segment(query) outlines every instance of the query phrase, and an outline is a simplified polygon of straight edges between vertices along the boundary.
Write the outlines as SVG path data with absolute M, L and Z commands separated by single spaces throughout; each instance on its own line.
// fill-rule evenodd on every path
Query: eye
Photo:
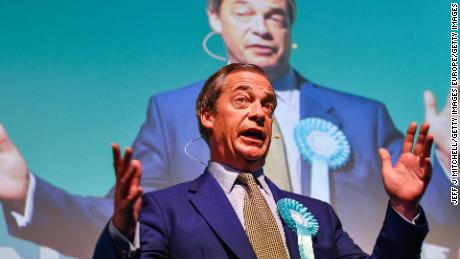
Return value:
M 274 21 L 283 21 L 283 16 L 279 14 L 273 14 L 275 15 L 271 15 L 270 19 Z
M 248 22 L 252 18 L 255 13 L 252 9 L 246 6 L 236 6 L 232 11 L 232 13 L 236 20 L 240 22 Z
M 240 108 L 244 108 L 248 106 L 250 102 L 249 97 L 241 95 L 237 95 L 233 100 L 233 104 L 234 102 L 235 107 Z
M 239 6 L 233 9 L 233 14 L 237 16 L 248 16 L 252 14 L 252 10 L 249 8 L 245 6 Z
M 285 15 L 277 13 L 273 13 L 275 14 L 271 14 L 268 18 L 268 21 L 272 24 L 278 27 L 283 27 L 287 24 L 286 23 Z
M 271 113 L 274 111 L 274 104 L 272 103 L 265 103 L 263 107 L 265 110 Z
M 242 96 L 239 96 L 238 98 L 237 96 L 235 100 L 238 102 L 247 102 L 248 101 L 246 97 Z

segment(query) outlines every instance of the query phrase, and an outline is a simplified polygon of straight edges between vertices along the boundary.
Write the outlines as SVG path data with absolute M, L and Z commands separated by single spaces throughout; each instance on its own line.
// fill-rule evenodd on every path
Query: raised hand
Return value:
M 116 228 L 127 238 L 133 242 L 136 225 L 138 220 L 141 207 L 141 197 L 143 190 L 140 185 L 142 170 L 140 161 L 136 160 L 131 160 L 132 156 L 132 148 L 127 148 L 122 159 L 120 148 L 117 144 L 112 144 L 112 148 L 114 161 L 114 167 L 116 176 L 115 199 L 113 222 Z
M 430 152 L 433 141 L 433 137 L 428 135 L 429 123 L 424 123 L 420 129 L 414 146 L 414 140 L 417 129 L 416 123 L 411 123 L 408 127 L 401 154 L 396 164 L 392 166 L 391 157 L 387 149 L 381 148 L 379 152 L 382 163 L 382 168 L 381 172 L 384 185 L 386 191 L 390 197 L 390 205 L 397 210 L 408 219 L 412 220 L 418 212 L 419 208 L 419 202 L 422 197 L 431 178 L 432 172 L 432 166 L 430 158 Z
M 2 125 L 0 123 L 0 200 L 6 203 L 14 210 L 22 214 L 24 211 L 25 202 L 29 183 L 29 172 L 23 157 L 15 146 L 11 141 Z
M 443 109 L 438 112 L 437 108 L 436 99 L 431 91 L 425 91 L 424 95 L 425 117 L 425 121 L 430 124 L 430 133 L 434 139 L 434 143 L 438 152 L 438 157 L 445 167 L 450 168 L 450 133 L 449 129 L 450 121 L 450 110 L 449 112 L 451 102 L 450 95 L 447 96 L 447 100 L 445 105 Z

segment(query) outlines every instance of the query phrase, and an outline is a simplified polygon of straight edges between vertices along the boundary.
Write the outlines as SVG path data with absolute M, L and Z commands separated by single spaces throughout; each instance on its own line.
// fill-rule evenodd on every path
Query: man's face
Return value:
M 216 103 L 216 112 L 210 116 L 212 131 L 210 138 L 211 158 L 214 161 L 221 162 L 242 170 L 254 171 L 259 169 L 263 166 L 270 143 L 271 136 L 272 116 L 276 104 L 274 92 L 271 85 L 266 77 L 255 72 L 241 71 L 237 71 L 227 75 L 225 83 L 221 90 L 221 94 Z
M 226 45 L 230 61 L 232 62 L 256 64 L 268 72 L 272 70 L 280 70 L 285 71 L 289 66 L 289 61 L 291 42 L 291 23 L 288 12 L 288 5 L 287 0 L 223 0 L 218 14 L 214 14 L 210 13 L 210 20 L 212 28 L 221 34 Z

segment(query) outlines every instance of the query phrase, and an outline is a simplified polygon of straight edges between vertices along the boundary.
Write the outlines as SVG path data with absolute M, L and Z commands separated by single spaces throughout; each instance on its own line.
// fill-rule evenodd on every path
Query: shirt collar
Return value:
M 208 170 L 210 173 L 217 181 L 221 187 L 227 195 L 231 192 L 236 182 L 237 177 L 241 170 L 236 169 L 224 164 L 212 161 L 209 161 L 208 166 Z M 263 172 L 263 168 L 253 173 L 257 183 L 258 183 L 267 194 L 271 194 L 271 192 L 266 181 Z

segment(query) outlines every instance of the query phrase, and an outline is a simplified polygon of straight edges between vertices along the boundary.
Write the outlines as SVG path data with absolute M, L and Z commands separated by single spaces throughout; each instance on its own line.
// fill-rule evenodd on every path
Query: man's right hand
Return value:
M 116 176 L 115 199 L 113 222 L 116 228 L 127 238 L 132 242 L 134 239 L 134 235 L 141 207 L 141 197 L 143 190 L 140 185 L 142 170 L 140 161 L 136 160 L 131 160 L 132 154 L 132 148 L 127 148 L 122 159 L 120 148 L 117 144 L 112 144 L 113 155 L 114 159 L 114 167 Z
M 0 201 L 5 203 L 15 211 L 21 214 L 24 213 L 25 202 L 27 197 L 27 192 L 29 185 L 29 171 L 23 157 L 15 146 L 11 141 L 2 125 L 0 123 Z

